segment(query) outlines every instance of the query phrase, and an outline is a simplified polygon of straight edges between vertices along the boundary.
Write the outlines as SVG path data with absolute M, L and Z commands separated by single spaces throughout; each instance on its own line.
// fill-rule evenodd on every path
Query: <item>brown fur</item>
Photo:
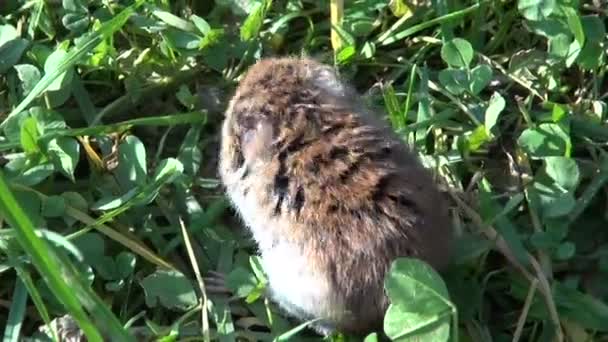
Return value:
M 223 133 L 220 172 L 224 178 L 249 160 L 252 168 L 258 168 L 255 183 L 242 191 L 255 191 L 259 205 L 266 209 L 259 215 L 271 215 L 276 223 L 266 228 L 299 244 L 310 261 L 310 265 L 323 275 L 348 314 L 338 315 L 333 324 L 341 331 L 349 333 L 364 333 L 382 328 L 382 318 L 388 304 L 383 288 L 383 279 L 391 262 L 400 255 L 417 257 L 440 269 L 447 264 L 451 230 L 446 206 L 429 173 L 390 128 L 365 110 L 352 91 L 339 80 L 331 68 L 308 59 L 282 58 L 262 60 L 252 67 L 241 81 L 228 110 Z

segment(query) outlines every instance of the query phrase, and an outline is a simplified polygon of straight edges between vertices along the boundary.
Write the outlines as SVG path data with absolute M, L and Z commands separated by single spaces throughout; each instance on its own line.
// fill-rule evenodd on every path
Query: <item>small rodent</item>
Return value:
M 385 275 L 392 261 L 401 256 L 417 257 L 439 270 L 448 263 L 452 232 L 447 207 L 430 174 L 396 134 L 383 121 L 364 109 L 355 92 L 339 78 L 333 68 L 309 58 L 265 58 L 252 66 L 241 80 L 225 114 L 220 152 L 219 172 L 229 198 L 256 241 L 269 283 L 269 296 L 289 314 L 301 320 L 323 318 L 312 326 L 319 333 L 327 335 L 335 331 L 356 335 L 382 330 L 383 315 L 389 304 L 383 285 Z

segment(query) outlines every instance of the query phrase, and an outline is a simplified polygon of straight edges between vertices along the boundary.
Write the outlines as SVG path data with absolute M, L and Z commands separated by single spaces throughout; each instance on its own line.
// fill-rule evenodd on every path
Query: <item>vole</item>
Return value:
M 309 58 L 282 57 L 262 59 L 251 67 L 240 81 L 225 113 L 220 148 L 219 173 L 229 199 L 256 241 L 264 268 L 269 280 L 269 296 L 288 314 L 300 320 L 321 319 L 311 326 L 320 334 L 327 335 L 337 331 L 357 335 L 381 330 L 384 314 L 389 304 L 383 285 L 385 275 L 392 261 L 399 257 L 417 257 L 440 271 L 448 262 L 452 232 L 446 203 L 435 185 L 431 174 L 386 123 L 364 107 L 353 89 L 339 77 L 334 68 Z

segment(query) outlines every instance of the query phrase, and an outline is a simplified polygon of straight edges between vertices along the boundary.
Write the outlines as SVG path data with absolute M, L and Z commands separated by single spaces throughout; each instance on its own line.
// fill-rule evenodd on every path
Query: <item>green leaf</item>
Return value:
M 68 137 L 60 137 L 51 140 L 47 147 L 47 152 L 51 160 L 57 169 L 61 171 L 64 175 L 74 182 L 74 171 L 79 160 L 80 152 L 80 145 L 74 138 Z
M 534 33 L 544 36 L 546 38 L 550 38 L 554 37 L 558 35 L 565 35 L 570 36 L 571 31 L 567 25 L 563 20 L 559 20 L 553 17 L 537 21 L 531 21 L 526 23 Z
M 557 247 L 560 243 L 560 239 L 557 238 L 552 234 L 543 231 L 539 231 L 532 234 L 529 239 L 529 242 L 535 249 L 543 251 L 550 250 Z
M 556 0 L 518 0 L 518 9 L 521 14 L 527 19 L 532 21 L 536 21 L 540 20 L 545 19 L 553 12 L 556 6 Z
M 105 241 L 102 236 L 98 233 L 93 232 L 89 232 L 79 236 L 74 239 L 73 243 L 78 249 L 82 255 L 85 262 L 90 265 L 94 265 L 95 264 L 104 257 L 105 245 Z M 66 192 L 61 196 L 65 199 Z
M 205 19 L 202 18 L 194 14 L 190 16 L 190 20 L 191 20 L 198 30 L 198 31 L 204 35 L 211 31 L 211 27 L 210 26 Z
M 62 49 L 56 49 L 46 60 L 44 66 L 45 75 L 50 74 L 56 73 L 56 70 L 58 70 L 67 58 L 68 53 Z M 49 91 L 57 91 L 68 85 L 72 81 L 73 75 L 73 68 L 66 68 L 66 70 L 59 74 L 49 85 L 47 89 Z
M 588 70 L 592 70 L 598 68 L 605 63 L 605 52 L 603 48 L 603 44 L 601 43 L 588 40 L 584 47 L 580 51 L 577 57 L 576 61 L 579 66 L 584 69 Z
M 89 27 L 91 20 L 90 16 L 86 13 L 66 13 L 62 18 L 62 23 L 64 27 L 71 31 L 75 33 L 79 33 L 86 30 Z
M 363 341 L 364 342 L 378 342 L 380 341 L 378 337 L 378 333 L 372 333 L 368 335 L 367 335 Z
M 254 2 L 254 7 L 244 22 L 241 26 L 240 31 L 240 36 L 242 41 L 248 41 L 256 37 L 258 33 L 262 26 L 263 21 L 265 14 L 265 7 L 262 2 Z
M 344 6 L 344 13 L 341 25 L 344 30 L 351 32 L 354 37 L 363 37 L 369 34 L 382 23 L 378 18 L 380 11 L 387 7 L 387 3 L 384 1 L 370 0 L 364 0 L 362 1 L 352 1 L 346 6 Z
M 79 0 L 62 0 L 62 7 L 67 11 L 81 13 L 87 13 L 88 10 L 86 6 Z
M 369 59 L 370 59 L 375 55 L 376 51 L 376 47 L 374 43 L 370 42 L 365 42 L 361 48 L 360 53 L 364 58 Z
M 532 203 L 539 211 L 544 218 L 554 218 L 566 216 L 572 211 L 576 204 L 576 201 L 572 193 L 554 185 L 546 185 L 538 181 L 534 181 L 532 186 L 527 188 Z
M 197 28 L 193 24 L 169 12 L 157 9 L 152 11 L 152 14 L 158 18 L 162 21 L 169 25 L 184 31 L 195 32 Z
M 566 15 L 568 26 L 578 43 L 583 47 L 585 43 L 585 32 L 584 32 L 581 20 L 575 8 L 564 6 L 563 5 L 562 10 Z
M 582 48 L 578 41 L 574 40 L 570 43 L 568 50 L 566 58 L 566 66 L 568 67 L 572 66 L 577 59 L 582 50 Z
M 30 186 L 37 185 L 48 177 L 55 172 L 54 166 L 50 163 L 44 163 L 30 168 L 21 174 L 14 178 L 9 179 L 13 182 L 21 184 L 26 186 Z
M 125 281 L 121 279 L 120 280 L 112 281 L 106 283 L 104 287 L 107 291 L 112 292 L 116 292 L 120 290 L 124 287 L 125 283 Z
M 170 29 L 165 32 L 164 35 L 174 48 L 192 50 L 199 48 L 202 38 L 193 33 Z
M 6 72 L 17 63 L 18 63 L 22 55 L 29 45 L 29 41 L 21 38 L 16 38 L 5 43 L 0 46 L 0 74 L 4 74 Z
M 107 281 L 113 281 L 114 283 L 107 286 L 114 291 L 120 289 L 123 284 L 121 281 L 131 275 L 134 269 L 136 261 L 136 256 L 129 252 L 125 251 L 121 252 L 114 258 L 102 255 L 98 255 L 98 259 L 94 260 L 94 265 L 96 270 L 103 279 Z
M 89 210 L 89 205 L 87 201 L 83 196 L 76 192 L 68 191 L 61 194 L 61 197 L 65 199 L 66 204 L 70 206 L 79 211 L 85 212 Z M 63 216 L 63 220 L 69 228 L 71 226 L 76 222 L 76 219 L 70 216 Z
M 588 41 L 594 42 L 598 43 L 604 41 L 606 33 L 606 28 L 602 18 L 596 15 L 590 15 L 584 16 L 581 19 L 582 28 L 584 32 L 584 34 Z
M 101 278 L 105 280 L 109 280 L 110 281 L 116 279 L 116 266 L 112 257 L 106 256 L 101 256 L 101 258 L 95 262 L 94 266 L 96 271 Z
M 340 26 L 332 25 L 332 28 L 337 32 L 339 37 L 342 41 L 342 44 L 348 46 L 354 46 L 356 43 L 356 39 L 351 33 Z
M 237 296 L 241 298 L 247 297 L 251 292 L 255 290 L 258 282 L 254 274 L 245 269 L 241 267 L 236 267 L 227 275 L 226 280 L 226 284 L 229 289 Z
M 413 12 L 407 4 L 402 0 L 393 0 L 389 2 L 389 7 L 394 16 L 399 17 L 408 16 L 412 16 Z
M 137 259 L 135 255 L 131 253 L 126 251 L 121 251 L 117 256 L 115 261 L 117 269 L 117 274 L 120 279 L 124 279 L 131 275 L 134 271 Z
M 487 65 L 483 64 L 477 66 L 471 70 L 470 78 L 469 89 L 472 94 L 477 95 L 489 84 L 492 78 L 492 69 Z
M 119 183 L 123 189 L 127 190 L 146 183 L 147 177 L 146 152 L 144 144 L 135 136 L 129 135 L 121 142 L 118 148 L 118 165 L 114 172 L 118 179 Z
M 578 323 L 582 328 L 594 330 L 601 332 L 608 332 L 608 325 L 605 324 L 608 322 L 608 305 L 600 300 L 589 295 L 582 293 L 575 289 L 570 288 L 559 282 L 555 282 L 553 286 L 553 291 L 558 311 L 561 316 Z
M 190 110 L 193 110 L 199 100 L 199 98 L 191 93 L 189 89 L 186 85 L 181 85 L 177 93 L 176 94 L 177 99 L 181 102 L 180 103 Z
M 549 52 L 553 55 L 563 58 L 567 58 L 570 50 L 570 45 L 572 42 L 572 38 L 565 34 L 557 34 L 559 35 L 552 36 L 549 40 Z
M 484 121 L 484 125 L 486 129 L 486 133 L 491 136 L 493 133 L 492 131 L 496 124 L 498 120 L 500 113 L 504 110 L 506 103 L 504 99 L 498 92 L 494 92 L 489 102 L 489 104 L 485 112 Z
M 459 265 L 470 262 L 478 258 L 483 254 L 491 250 L 492 246 L 492 242 L 475 234 L 468 233 L 464 233 L 455 240 L 454 247 L 452 254 L 452 264 Z
M 347 45 L 342 47 L 336 55 L 336 60 L 339 65 L 343 65 L 346 64 L 355 57 L 356 53 L 356 47 L 352 45 Z
M 40 79 L 41 75 L 39 70 L 34 66 L 30 64 L 21 64 L 13 66 L 17 72 L 17 76 L 21 82 L 21 87 L 24 95 L 26 95 L 33 89 L 36 84 Z
M 467 40 L 460 38 L 454 38 L 454 39 L 444 44 L 441 49 L 441 57 L 449 66 L 454 67 L 461 67 L 468 68 L 472 60 L 474 51 L 472 46 Z
M 561 243 L 555 252 L 555 258 L 559 260 L 566 260 L 570 259 L 575 255 L 576 249 L 576 245 L 573 243 L 568 241 L 568 242 Z
M 256 277 L 260 282 L 267 283 L 268 281 L 262 265 L 261 257 L 260 257 L 256 255 L 253 255 L 249 257 L 250 265 Z
M 140 283 L 144 290 L 145 294 L 145 299 L 147 307 L 155 307 L 159 304 L 166 308 L 184 311 L 194 306 L 198 303 L 196 294 L 189 280 L 181 272 L 170 270 L 159 270 L 144 278 Z
M 201 125 L 197 126 L 194 126 L 189 129 L 184 139 L 178 155 L 178 161 L 182 164 L 184 168 L 184 172 L 188 175 L 194 176 L 197 174 L 201 164 L 202 158 L 202 153 L 198 145 L 201 131 Z
M 19 204 L 27 214 L 30 219 L 35 226 L 39 228 L 44 226 L 44 220 L 41 215 L 42 200 L 34 193 L 27 191 L 15 191 L 14 195 L 17 200 Z
M 19 35 L 17 31 L 13 26 L 9 25 L 0 25 L 0 46 L 1 46 L 8 42 L 17 38 L 19 38 Z
M 564 118 L 565 118 L 568 112 L 568 108 L 564 105 L 562 105 L 557 103 L 553 103 L 553 106 L 551 116 L 552 121 L 556 123 L 560 121 Z
M 66 206 L 65 199 L 60 196 L 50 196 L 42 200 L 42 215 L 45 217 L 62 217 L 65 212 Z
M 26 119 L 30 117 L 30 113 L 28 111 L 24 111 L 19 113 L 8 119 L 7 118 L 6 124 L 4 128 L 4 133 L 9 141 L 13 142 L 17 142 L 21 143 L 21 131 L 23 124 Z
M 479 125 L 476 129 L 471 132 L 466 137 L 467 144 L 469 151 L 475 152 L 488 141 L 490 140 L 487 131 L 486 127 L 483 125 Z
M 221 42 L 225 34 L 223 29 L 213 29 L 206 34 L 200 42 L 199 47 L 202 50 L 216 46 Z M 221 52 L 225 54 L 227 50 L 224 50 L 220 49 Z M 212 56 L 216 58 L 221 58 L 221 53 L 220 56 Z
M 438 77 L 441 84 L 450 92 L 456 95 L 459 95 L 465 92 L 469 87 L 469 78 L 465 70 L 457 69 L 445 69 L 440 71 Z
M 392 263 L 385 281 L 385 287 L 391 303 L 384 319 L 384 330 L 388 337 L 394 340 L 406 337 L 416 337 L 440 342 L 448 340 L 450 329 L 450 319 L 453 309 L 446 286 L 442 279 L 428 264 L 416 259 L 399 258 Z
M 580 174 L 578 166 L 574 159 L 563 157 L 546 157 L 544 160 L 544 170 L 547 175 L 561 187 L 567 190 L 575 190 L 578 185 L 580 178 Z
M 119 207 L 126 203 L 133 198 L 142 190 L 137 187 L 129 189 L 125 194 L 120 196 L 116 196 L 112 195 L 103 197 L 96 202 L 92 206 L 91 204 L 91 209 L 94 210 L 105 211 L 114 209 Z
M 161 161 L 158 166 L 155 174 L 153 178 L 154 182 L 158 182 L 163 178 L 165 182 L 169 183 L 179 175 L 183 173 L 184 168 L 182 164 L 176 159 L 172 158 L 168 158 Z
M 523 131 L 518 139 L 518 143 L 521 148 L 533 158 L 541 158 L 551 156 L 567 156 L 569 153 L 571 143 L 568 135 L 560 125 L 551 123 L 540 124 L 537 128 L 529 128 Z
M 81 1 L 77 0 L 63 0 L 63 6 L 66 11 L 64 16 L 61 18 L 62 23 L 66 28 L 74 33 L 79 33 L 87 29 L 91 21 L 87 8 Z
M 38 145 L 38 140 L 40 135 L 38 129 L 38 123 L 35 117 L 29 117 L 23 121 L 23 125 L 21 127 L 21 145 L 26 154 L 31 155 L 40 152 L 40 149 Z
M 43 133 L 46 134 L 56 130 L 64 129 L 67 127 L 62 115 L 52 110 L 40 107 L 32 107 L 29 111 L 30 115 L 38 120 L 39 127 L 43 128 Z

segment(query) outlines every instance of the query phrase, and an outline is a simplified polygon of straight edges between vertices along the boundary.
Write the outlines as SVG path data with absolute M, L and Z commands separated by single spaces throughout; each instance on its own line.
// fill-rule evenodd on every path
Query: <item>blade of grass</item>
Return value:
M 273 342 L 277 342 L 286 341 L 290 339 L 311 324 L 321 320 L 322 319 L 319 318 L 311 320 L 305 322 L 282 334 L 273 339 Z
M 208 302 L 207 295 L 204 283 L 197 260 L 193 250 L 187 230 L 181 217 L 179 217 L 179 221 L 182 234 L 184 241 L 192 266 L 194 272 L 202 295 L 202 299 L 200 304 L 202 316 L 201 319 L 202 320 L 201 327 L 205 342 L 209 342 L 210 340 L 209 320 L 208 315 Z
M 110 340 L 133 341 L 133 337 L 128 334 L 106 305 L 91 289 L 83 280 L 72 263 L 61 251 L 53 248 L 37 235 L 31 222 L 24 211 L 18 203 L 9 188 L 0 170 L 0 213 L 11 225 L 18 242 L 31 259 L 36 268 L 42 275 L 49 288 L 66 309 L 70 315 L 78 324 L 89 341 L 103 341 L 101 335 L 85 312 L 85 307 L 97 324 L 104 327 L 104 331 Z
M 341 27 L 343 18 L 344 10 L 344 0 L 330 0 L 330 18 L 332 27 L 331 34 L 331 42 L 334 53 L 338 52 L 342 46 L 342 41 L 340 36 L 337 31 L 334 27 Z
M 15 235 L 22 248 L 27 252 L 36 268 L 44 277 L 51 290 L 74 318 L 90 341 L 102 341 L 102 337 L 85 313 L 78 298 L 74 295 L 73 290 L 65 281 L 63 275 L 59 273 L 60 266 L 57 261 L 57 257 L 45 242 L 35 234 L 32 223 L 14 197 L 5 181 L 3 173 L 0 170 L 0 211 L 2 215 L 10 224 L 14 229 Z
M 44 0 L 40 0 L 36 2 L 34 13 L 31 20 L 29 20 L 28 27 L 27 31 L 29 38 L 33 40 L 35 36 L 35 29 L 38 27 L 42 13 L 43 10 L 45 5 L 45 1 Z
M 277 19 L 272 25 L 268 31 L 269 32 L 274 34 L 278 32 L 280 28 L 287 24 L 288 22 L 297 18 L 303 17 L 307 17 L 311 15 L 319 12 L 319 9 L 311 9 L 313 10 L 308 10 L 296 12 L 292 12 L 285 15 Z
M 51 319 L 45 304 L 29 273 L 20 267 L 17 267 L 16 270 L 19 277 L 26 287 L 33 302 L 45 325 L 50 326 Z M 51 332 L 55 341 L 59 341 L 59 337 L 55 328 L 51 327 Z
M 376 39 L 376 43 L 382 46 L 388 45 L 403 39 L 409 36 L 427 28 L 463 17 L 476 11 L 479 7 L 481 2 L 464 9 L 447 14 L 421 23 L 413 26 L 400 32 L 394 33 L 399 28 L 394 26 L 390 29 L 386 31 Z
M 568 216 L 568 220 L 571 225 L 584 211 L 591 203 L 592 199 L 594 198 L 598 191 L 600 191 L 608 181 L 608 156 L 603 156 L 601 162 L 598 172 L 584 191 L 580 198 L 576 202 L 576 204 Z
M 51 140 L 58 137 L 70 136 L 74 137 L 81 136 L 87 136 L 100 135 L 114 133 L 123 133 L 136 126 L 171 126 L 185 124 L 196 124 L 206 122 L 206 116 L 200 112 L 191 112 L 182 114 L 174 114 L 162 116 L 139 118 L 125 121 L 114 124 L 104 125 L 71 129 L 66 129 L 54 130 L 41 136 L 38 140 L 43 142 Z
M 433 7 L 435 8 L 436 13 L 442 16 L 448 14 L 448 5 L 446 0 L 432 0 Z M 440 23 L 441 30 L 441 34 L 444 41 L 450 41 L 454 36 L 452 28 L 447 22 Z
M 4 151 L 13 149 L 18 148 L 22 145 L 18 142 L 3 142 L 1 143 L 0 144 L 0 151 Z
M 107 217 L 102 217 L 97 220 L 83 212 L 66 204 L 65 209 L 66 214 L 82 223 L 86 224 L 86 227 L 73 234 L 66 237 L 69 239 L 73 239 L 93 229 L 96 229 L 113 240 L 123 245 L 153 264 L 166 269 L 175 269 L 174 266 L 167 262 L 150 250 L 143 244 L 134 238 L 132 238 L 104 224 L 108 219 Z M 13 187 L 21 190 L 35 192 L 42 200 L 47 200 L 48 196 L 33 189 L 22 185 L 14 184 Z
M 389 114 L 389 118 L 394 129 L 399 131 L 405 127 L 405 115 L 402 114 L 400 110 L 400 105 L 398 100 L 395 94 L 395 90 L 391 84 L 389 84 L 382 88 L 386 110 Z
M 407 116 L 409 111 L 411 107 L 411 102 L 413 97 L 414 91 L 413 87 L 415 82 L 416 75 L 417 69 L 417 65 L 413 64 L 410 70 L 407 95 L 405 103 L 405 107 L 403 113 L 403 118 L 404 124 L 407 120 Z
M 72 85 L 72 93 L 77 103 L 80 110 L 81 114 L 85 120 L 89 125 L 93 122 L 96 111 L 95 107 L 89 95 L 89 94 L 85 88 L 79 75 L 75 74 L 73 78 Z
M 104 118 L 115 116 L 128 111 L 134 108 L 141 103 L 151 98 L 159 96 L 166 92 L 175 88 L 180 85 L 188 82 L 198 75 L 199 70 L 188 70 L 186 71 L 178 72 L 176 75 L 163 77 L 153 84 L 138 90 L 138 95 L 137 97 L 130 93 L 128 93 L 118 98 L 106 106 L 97 113 L 90 124 L 90 126 L 98 124 Z
M 8 320 L 7 320 L 4 332 L 3 342 L 14 342 L 18 341 L 23 321 L 25 314 L 25 310 L 28 297 L 27 291 L 25 285 L 18 277 L 15 281 L 15 285 L 12 297 L 11 298 L 12 303 L 10 308 Z
M 94 228 L 111 239 L 121 244 L 148 261 L 157 266 L 168 269 L 175 269 L 175 267 L 164 260 L 134 238 L 131 238 L 112 228 L 102 223 L 101 220 L 96 220 L 88 215 L 72 207 L 66 206 L 66 214 L 74 218 L 87 225 L 82 231 L 85 232 Z

